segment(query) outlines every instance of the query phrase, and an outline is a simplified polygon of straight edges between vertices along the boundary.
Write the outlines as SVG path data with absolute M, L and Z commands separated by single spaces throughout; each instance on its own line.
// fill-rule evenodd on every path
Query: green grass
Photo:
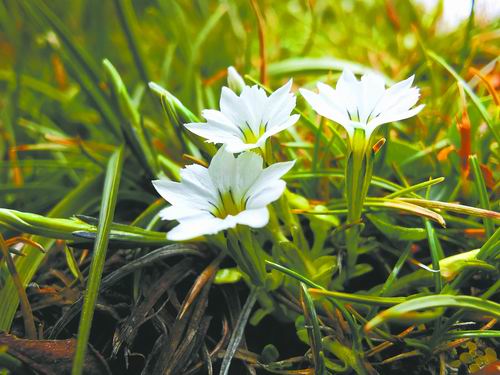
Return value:
M 499 343 L 498 317 L 500 238 L 499 226 L 500 128 L 498 97 L 500 20 L 485 25 L 469 20 L 447 35 L 436 31 L 437 15 L 426 14 L 410 1 L 302 1 L 72 0 L 4 0 L 0 6 L 0 229 L 12 255 L 13 263 L 0 256 L 0 329 L 22 338 L 51 339 L 76 338 L 75 347 L 62 360 L 74 375 L 89 371 L 86 358 L 102 355 L 113 373 L 244 373 L 245 367 L 268 373 L 291 373 L 297 369 L 322 374 L 344 371 L 357 374 L 436 373 L 446 364 L 452 367 L 469 348 L 475 360 Z M 226 84 L 226 68 L 235 65 L 248 85 L 258 84 L 271 92 L 292 78 L 300 120 L 294 127 L 274 137 L 268 147 L 275 161 L 298 160 L 285 179 L 289 192 L 272 206 L 272 221 L 266 229 L 245 232 L 245 242 L 228 235 L 244 260 L 249 245 L 265 284 L 254 288 L 229 255 L 223 259 L 214 282 L 202 271 L 219 256 L 225 235 L 195 239 L 183 247 L 166 240 L 165 234 L 175 224 L 161 220 L 157 213 L 167 205 L 152 188 L 151 179 L 179 179 L 179 169 L 188 164 L 209 162 L 217 148 L 186 130 L 182 124 L 199 120 L 203 108 L 219 109 L 220 88 Z M 374 156 L 373 174 L 359 222 L 348 222 L 345 198 L 346 137 L 340 125 L 318 117 L 298 93 L 298 87 L 313 89 L 317 80 L 334 85 L 346 66 L 358 75 L 376 70 L 393 83 L 414 75 L 425 108 L 417 117 L 385 126 L 376 134 L 387 142 Z M 30 369 L 14 347 L 4 347 L 0 333 L 0 373 Z M 360 230 L 361 236 L 347 271 L 346 233 Z M 204 292 L 187 293 L 192 286 Z

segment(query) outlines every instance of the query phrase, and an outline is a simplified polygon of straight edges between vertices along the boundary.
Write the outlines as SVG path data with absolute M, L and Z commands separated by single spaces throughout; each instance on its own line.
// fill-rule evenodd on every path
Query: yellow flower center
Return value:
M 258 134 L 255 134 L 255 133 L 247 122 L 246 124 L 245 122 L 244 127 L 240 128 L 241 131 L 243 135 L 243 137 L 246 143 L 251 144 L 257 143 L 258 139 L 265 133 L 266 129 L 266 124 L 260 124 Z
M 217 205 L 212 213 L 217 217 L 223 219 L 230 215 L 235 216 L 241 212 L 245 210 L 245 202 L 236 199 L 231 191 L 226 192 L 219 192 L 219 201 Z

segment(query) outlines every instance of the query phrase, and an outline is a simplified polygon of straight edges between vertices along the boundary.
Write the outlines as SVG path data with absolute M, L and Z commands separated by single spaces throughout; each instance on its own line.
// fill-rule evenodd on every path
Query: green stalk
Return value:
M 258 276 L 259 280 L 256 280 L 257 284 L 254 286 L 260 286 L 265 284 L 266 274 L 265 265 L 264 261 L 266 256 L 265 252 L 261 249 L 260 244 L 256 241 L 249 228 L 242 226 L 238 226 L 238 232 L 241 244 L 243 245 L 243 255 L 247 258 L 249 262 L 251 267 L 255 270 Z
M 347 277 L 353 273 L 358 254 L 359 238 L 361 230 L 358 224 L 361 218 L 364 202 L 368 190 L 372 172 L 372 162 L 370 153 L 367 149 L 368 143 L 363 129 L 355 129 L 351 142 L 351 150 L 348 156 L 345 174 L 345 188 L 347 207 L 348 211 L 347 218 L 347 224 L 349 227 L 346 232 L 347 260 Z
M 237 264 L 240 269 L 246 274 L 254 285 L 260 285 L 260 278 L 258 270 L 248 258 L 245 254 L 246 248 L 242 249 L 239 235 L 236 230 L 230 230 L 227 232 L 228 240 L 228 252 L 229 254 Z
M 81 317 L 78 332 L 78 340 L 72 370 L 72 375 L 81 375 L 83 371 L 88 342 L 96 303 L 100 285 L 108 244 L 110 231 L 116 205 L 121 173 L 124 157 L 124 150 L 123 146 L 119 146 L 117 150 L 113 153 L 109 160 L 106 174 L 96 239 L 94 246 L 93 254 Z

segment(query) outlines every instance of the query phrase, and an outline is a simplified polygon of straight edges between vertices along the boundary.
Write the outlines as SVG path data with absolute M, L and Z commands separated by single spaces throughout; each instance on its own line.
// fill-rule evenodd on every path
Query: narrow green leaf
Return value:
M 491 207 L 483 175 L 481 171 L 477 155 L 470 155 L 469 159 L 475 182 L 476 192 L 479 198 L 479 202 L 482 208 L 489 211 L 491 210 Z M 483 220 L 486 233 L 488 237 L 492 236 L 495 230 L 493 221 L 489 217 L 484 217 Z
M 432 263 L 432 269 L 436 271 L 440 271 L 440 261 L 444 258 L 444 254 L 439 241 L 436 233 L 430 221 L 425 219 L 425 225 L 427 233 L 428 238 L 428 242 L 431 255 Z M 440 272 L 434 272 L 433 274 L 435 290 L 436 293 L 440 293 L 442 288 L 442 281 Z
M 309 339 L 309 344 L 312 351 L 315 370 L 315 374 L 322 375 L 326 373 L 324 357 L 324 353 L 322 348 L 321 335 L 318 318 L 316 312 L 313 301 L 305 284 L 301 282 L 301 300 L 304 313 L 305 322 L 307 323 L 307 331 Z
M 84 279 L 82 274 L 78 266 L 78 264 L 74 256 L 72 249 L 66 245 L 65 244 L 64 248 L 66 259 L 66 260 L 68 267 L 75 278 L 78 279 L 82 284 L 84 280 Z
M 368 295 L 358 294 L 360 293 L 355 294 L 333 291 L 317 289 L 309 289 L 310 294 L 332 297 L 348 302 L 355 303 L 370 305 L 383 306 L 391 306 L 396 305 L 403 302 L 408 299 L 404 297 L 383 297 Z
M 500 304 L 479 298 L 470 296 L 458 295 L 441 295 L 436 295 L 414 298 L 392 307 L 382 312 L 369 321 L 365 326 L 365 331 L 368 331 L 386 322 L 398 319 L 419 310 L 451 307 L 481 312 L 489 316 L 500 318 Z
M 114 2 L 120 24 L 124 32 L 129 49 L 131 53 L 140 76 L 146 86 L 150 80 L 150 75 L 148 71 L 146 63 L 141 50 L 140 45 L 138 42 L 137 31 L 138 24 L 131 0 L 114 0 Z
M 253 288 L 250 293 L 242 309 L 235 326 L 229 342 L 222 362 L 221 367 L 219 374 L 221 375 L 225 375 L 229 374 L 229 370 L 231 362 L 244 334 L 244 330 L 247 324 L 251 311 L 257 300 L 257 295 L 261 292 L 259 288 Z
M 154 152 L 145 134 L 141 121 L 141 117 L 136 107 L 132 101 L 124 84 L 118 72 L 108 59 L 104 59 L 103 64 L 112 88 L 117 107 L 119 108 L 122 120 L 121 125 L 123 131 L 126 137 L 126 139 L 141 165 L 147 170 L 151 179 L 157 177 L 157 167 Z M 115 1 L 120 3 L 120 0 Z
M 120 146 L 112 155 L 109 160 L 105 179 L 98 227 L 96 241 L 94 245 L 92 261 L 90 268 L 83 308 L 78 331 L 78 340 L 72 368 L 72 375 L 82 375 L 89 337 L 92 324 L 95 306 L 99 290 L 107 249 L 110 231 L 116 205 L 121 174 L 124 158 L 124 146 Z
M 500 228 L 497 228 L 495 232 L 483 245 L 478 253 L 477 258 L 483 260 L 490 260 L 496 257 L 500 251 Z
M 450 331 L 446 333 L 446 338 L 454 340 L 454 339 L 467 338 L 500 338 L 500 330 L 464 330 L 462 331 Z
M 440 178 L 430 179 L 421 183 L 416 184 L 400 190 L 385 196 L 387 199 L 399 197 L 399 196 L 408 194 L 427 187 L 443 182 L 446 179 L 443 177 L 438 177 Z

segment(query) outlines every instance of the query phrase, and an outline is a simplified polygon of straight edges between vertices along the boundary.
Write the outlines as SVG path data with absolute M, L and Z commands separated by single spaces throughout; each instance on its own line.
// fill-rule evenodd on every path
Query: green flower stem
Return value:
M 258 285 L 260 279 L 255 268 L 245 255 L 245 250 L 241 248 L 238 234 L 236 229 L 227 231 L 228 245 L 228 252 L 229 254 L 237 264 L 238 266 L 254 285 Z
M 273 205 L 271 205 L 267 208 L 269 209 L 270 219 L 268 224 L 266 228 L 267 228 L 270 235 L 273 240 L 273 242 L 278 243 L 283 242 L 288 240 L 282 231 L 279 222 L 279 220 Z
M 347 223 L 349 227 L 346 232 L 347 260 L 347 276 L 353 273 L 357 258 L 359 239 L 361 230 L 358 224 L 361 218 L 364 203 L 368 190 L 371 179 L 373 166 L 371 155 L 371 151 L 363 129 L 355 129 L 350 145 L 350 149 L 347 160 L 345 175 L 346 175 L 345 182 L 346 199 L 348 211 L 347 219 Z
M 251 231 L 248 227 L 244 226 L 240 226 L 237 228 L 239 235 L 241 244 L 243 245 L 242 251 L 244 256 L 246 256 L 250 263 L 252 267 L 254 267 L 259 279 L 257 284 L 254 285 L 259 286 L 265 284 L 266 275 L 265 262 L 266 254 L 258 242 L 254 237 Z
M 301 249 L 306 253 L 309 253 L 310 249 L 309 243 L 306 239 L 304 231 L 302 226 L 299 221 L 297 216 L 291 213 L 291 208 L 286 194 L 283 194 L 280 198 L 276 203 L 276 208 L 277 208 L 279 217 L 283 220 L 285 226 L 290 229 L 293 241 L 296 246 Z
M 267 274 L 265 266 L 265 262 L 267 255 L 261 247 L 249 228 L 244 226 L 237 226 L 236 228 L 228 231 L 228 250 L 229 254 L 235 261 L 243 272 L 247 275 L 252 286 L 259 287 L 263 287 L 266 282 Z

